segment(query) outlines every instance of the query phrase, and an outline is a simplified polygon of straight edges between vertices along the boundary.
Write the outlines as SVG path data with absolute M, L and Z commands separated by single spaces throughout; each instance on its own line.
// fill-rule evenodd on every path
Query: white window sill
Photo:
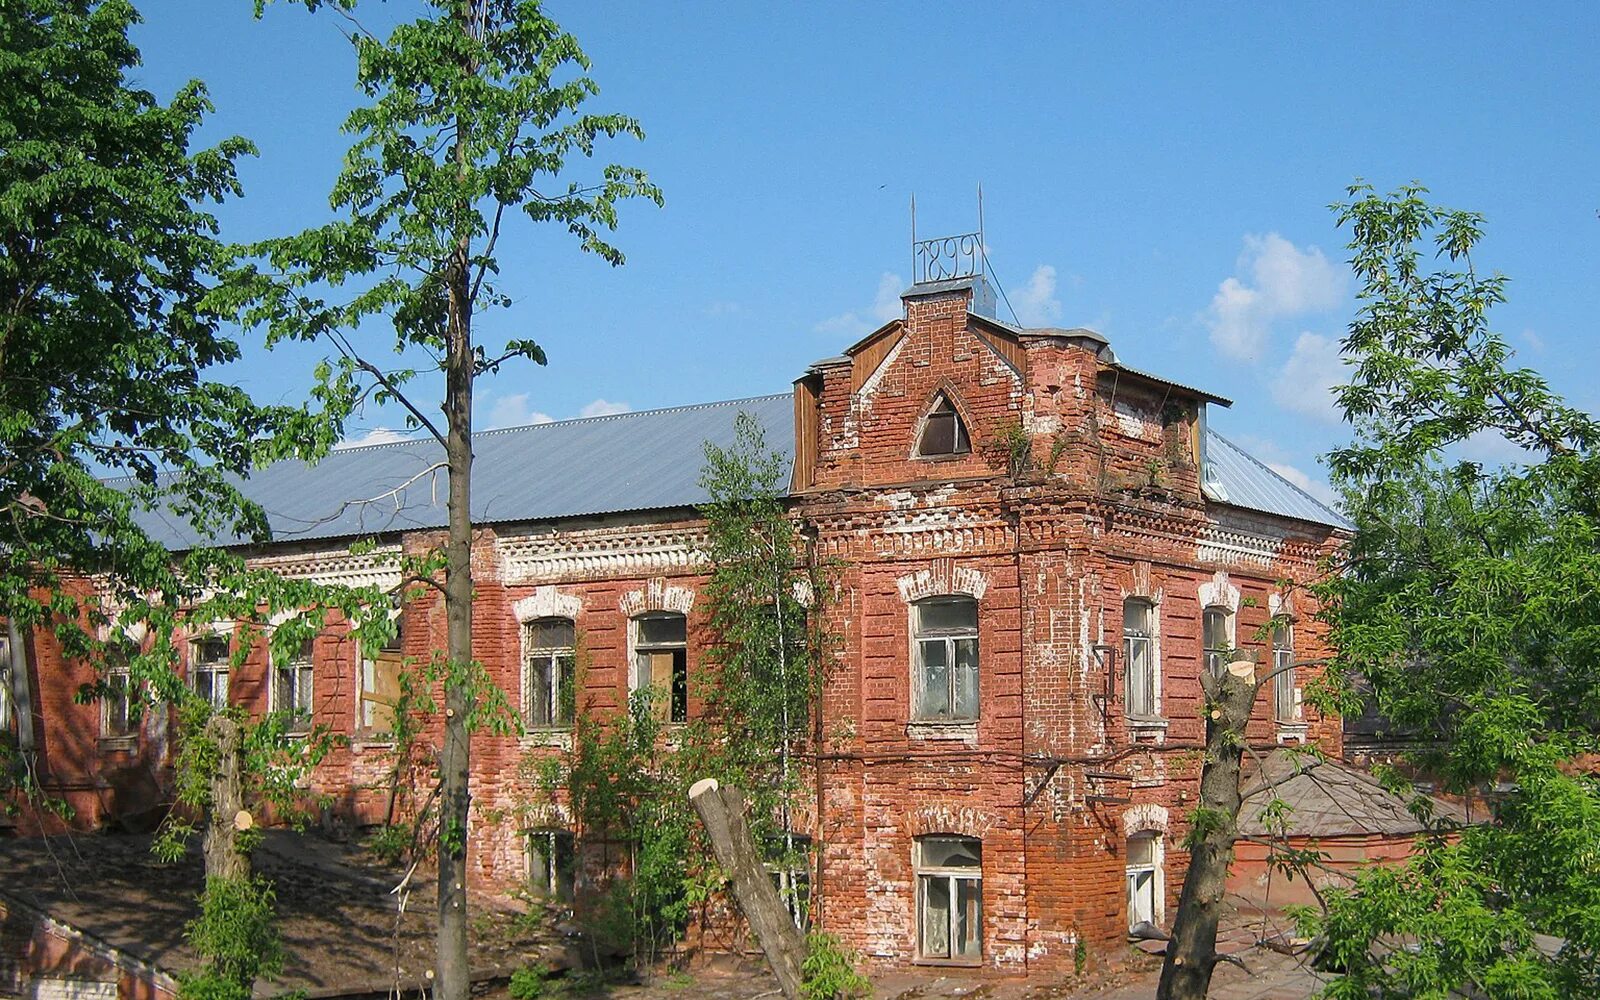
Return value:
M 573 747 L 573 734 L 570 728 L 543 727 L 526 730 L 518 742 L 524 748 L 554 748 L 570 752 Z
M 976 720 L 943 721 L 923 720 L 907 722 L 906 734 L 909 739 L 918 740 L 938 740 L 959 741 L 974 746 L 978 743 L 978 724 Z
M 1280 744 L 1292 741 L 1303 743 L 1308 742 L 1309 732 L 1309 725 L 1303 721 L 1294 723 L 1279 721 L 1275 723 L 1277 736 L 1277 740 Z
M 1125 723 L 1129 730 L 1166 730 L 1170 724 L 1170 720 L 1160 717 L 1142 717 L 1126 716 Z

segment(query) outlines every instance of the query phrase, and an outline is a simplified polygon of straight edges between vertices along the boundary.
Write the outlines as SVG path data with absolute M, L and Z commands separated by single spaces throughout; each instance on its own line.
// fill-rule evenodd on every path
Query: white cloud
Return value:
M 1346 382 L 1346 372 L 1341 360 L 1339 344 L 1332 339 L 1308 332 L 1302 332 L 1297 339 L 1290 357 L 1272 384 L 1271 391 L 1274 400 L 1284 408 L 1325 422 L 1338 423 L 1342 417 L 1335 405 L 1332 388 Z
M 1454 446 L 1454 450 L 1460 458 L 1487 466 L 1494 467 L 1528 460 L 1528 453 L 1518 445 L 1504 437 L 1498 430 L 1486 428 L 1472 434 Z
M 905 286 L 904 280 L 894 273 L 886 272 L 881 275 L 873 303 L 867 308 L 849 311 L 820 321 L 814 328 L 817 333 L 841 337 L 859 337 L 903 315 L 903 307 L 900 294 Z
M 1522 331 L 1521 336 L 1523 340 L 1534 353 L 1540 354 L 1544 353 L 1546 346 L 1544 339 L 1532 329 L 1529 328 Z
M 500 428 L 553 422 L 554 418 L 548 414 L 529 408 L 530 393 L 505 394 L 497 397 L 485 392 L 475 394 L 475 410 L 481 410 L 487 405 L 487 412 L 480 418 L 475 419 L 475 426 L 485 430 Z
M 1337 499 L 1331 487 L 1320 479 L 1314 479 L 1297 467 L 1284 463 L 1268 462 L 1268 467 L 1285 479 L 1328 506 L 1334 506 Z
M 598 398 L 582 408 L 579 415 L 586 418 L 631 412 L 631 406 L 626 403 L 613 403 L 602 398 Z
M 385 427 L 377 427 L 357 437 L 345 438 L 333 447 L 339 449 L 361 447 L 371 445 L 395 443 L 405 441 L 412 440 L 411 436 L 403 432 Z
M 1275 232 L 1264 236 L 1246 235 L 1236 269 L 1245 277 L 1231 276 L 1222 282 L 1214 296 L 1207 317 L 1213 344 L 1226 355 L 1243 361 L 1258 358 L 1271 332 L 1271 325 L 1279 319 L 1330 310 L 1338 305 L 1345 290 L 1346 276 L 1315 247 L 1302 250 Z
M 709 303 L 705 310 L 707 315 L 716 317 L 740 314 L 742 308 L 738 302 L 722 300 L 716 300 Z
M 1053 265 L 1041 264 L 1034 270 L 1027 283 L 1018 293 L 1015 305 L 1018 321 L 1027 326 L 1045 326 L 1059 320 L 1062 309 L 1060 301 L 1056 298 L 1057 282 L 1057 271 Z

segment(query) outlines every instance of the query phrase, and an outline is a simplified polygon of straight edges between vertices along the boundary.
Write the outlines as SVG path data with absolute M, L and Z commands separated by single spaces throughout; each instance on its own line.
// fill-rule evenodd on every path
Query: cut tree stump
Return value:
M 737 788 L 722 788 L 714 778 L 697 781 L 689 790 L 689 799 L 704 824 L 718 862 L 730 878 L 737 902 L 754 932 L 787 1000 L 800 1000 L 805 940 L 782 901 L 763 864 L 744 817 L 745 801 L 743 793 Z

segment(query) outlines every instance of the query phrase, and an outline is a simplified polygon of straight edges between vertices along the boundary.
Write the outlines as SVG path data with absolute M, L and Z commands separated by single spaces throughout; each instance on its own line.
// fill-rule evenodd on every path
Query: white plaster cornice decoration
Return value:
M 518 622 L 523 624 L 542 618 L 560 618 L 576 620 L 582 611 L 582 600 L 580 596 L 564 593 L 553 586 L 540 586 L 531 595 L 514 602 L 512 610 Z
M 1124 832 L 1128 835 L 1151 831 L 1164 833 L 1168 830 L 1169 812 L 1165 807 L 1154 803 L 1133 805 L 1123 812 L 1122 821 Z
M 649 580 L 645 588 L 624 593 L 619 602 L 619 609 L 630 618 L 651 611 L 670 611 L 687 615 L 694 604 L 695 592 L 689 588 L 668 586 L 663 578 L 658 577 Z
M 903 600 L 909 604 L 930 597 L 954 594 L 965 594 L 981 602 L 988 587 L 988 579 L 985 574 L 969 567 L 956 566 L 953 559 L 947 558 L 933 559 L 931 567 L 897 578 L 897 586 Z
M 1219 569 L 1209 582 L 1201 584 L 1198 590 L 1199 603 L 1202 609 L 1209 608 L 1227 608 L 1231 617 L 1237 614 L 1240 602 L 1240 591 L 1229 582 L 1228 573 Z
M 495 539 L 503 583 L 524 584 L 563 578 L 635 577 L 672 572 L 692 572 L 704 566 L 706 539 L 704 528 L 687 526 L 660 528 L 629 526 L 506 536 Z
M 400 548 L 397 544 L 375 548 L 369 552 L 354 554 L 346 549 L 334 549 L 305 553 L 267 556 L 249 560 L 250 567 L 272 571 L 283 578 L 309 580 L 318 584 L 357 587 L 373 586 L 386 591 L 396 589 L 401 584 Z

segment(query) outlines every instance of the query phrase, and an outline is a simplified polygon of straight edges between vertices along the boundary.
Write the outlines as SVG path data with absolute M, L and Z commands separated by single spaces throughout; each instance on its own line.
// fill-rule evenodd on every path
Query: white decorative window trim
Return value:
M 961 742 L 969 746 L 977 747 L 979 735 L 977 721 L 940 722 L 932 721 L 911 721 L 906 724 L 907 739 L 916 740 Z
M 624 593 L 619 601 L 619 609 L 630 618 L 652 611 L 670 611 L 687 615 L 692 608 L 696 593 L 690 588 L 667 585 L 665 578 L 658 577 L 649 580 L 644 588 Z
M 564 592 L 553 586 L 540 586 L 532 594 L 512 603 L 512 612 L 521 625 L 540 618 L 562 618 L 577 621 L 582 611 L 582 597 Z
M 1226 637 L 1229 648 L 1237 648 L 1236 628 L 1241 597 L 1240 590 L 1231 584 L 1226 571 L 1218 570 L 1210 581 L 1201 584 L 1198 590 L 1198 599 L 1202 618 L 1207 609 L 1222 609 L 1226 611 L 1225 622 Z
M 981 602 L 990 583 L 987 575 L 975 569 L 955 565 L 954 560 L 949 558 L 934 559 L 930 567 L 897 578 L 897 587 L 902 598 L 908 605 L 934 596 L 965 595 Z
M 1123 812 L 1122 819 L 1123 830 L 1126 835 L 1154 831 L 1164 834 L 1169 830 L 1169 812 L 1164 806 L 1154 803 L 1144 803 L 1131 806 Z
M 402 576 L 399 562 L 401 551 L 399 544 L 376 547 L 369 552 L 354 554 L 346 550 L 326 550 L 288 555 L 262 557 L 249 560 L 250 567 L 270 570 L 283 578 L 308 580 L 319 584 L 358 587 L 373 586 L 386 591 L 399 588 Z

